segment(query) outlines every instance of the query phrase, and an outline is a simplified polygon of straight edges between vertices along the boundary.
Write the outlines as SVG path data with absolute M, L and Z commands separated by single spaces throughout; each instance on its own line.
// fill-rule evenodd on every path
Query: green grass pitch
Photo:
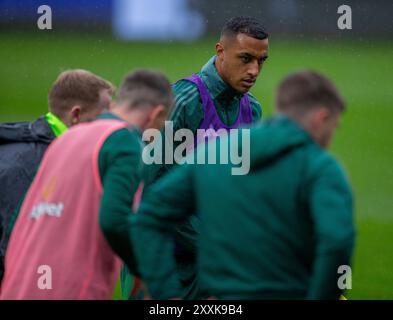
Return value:
M 392 69 L 393 45 L 382 41 L 374 43 L 363 41 L 293 41 L 276 39 L 272 36 L 270 43 L 269 58 L 256 85 L 251 92 L 262 102 L 265 116 L 272 113 L 273 91 L 279 80 L 290 71 L 305 68 L 314 68 L 327 74 L 337 83 L 348 103 L 348 109 L 338 130 L 331 150 L 344 164 L 354 188 L 356 204 L 357 241 L 353 273 L 352 289 L 345 295 L 350 299 L 393 299 L 393 157 L 392 121 L 393 117 L 393 76 Z M 109 36 L 91 35 L 72 35 L 59 34 L 54 31 L 43 31 L 29 34 L 19 33 L 0 34 L 0 121 L 32 120 L 47 110 L 46 96 L 52 82 L 63 69 L 82 68 L 90 70 L 110 80 L 118 86 L 125 73 L 134 68 L 156 68 L 166 73 L 173 81 L 199 70 L 214 52 L 214 38 L 194 43 L 123 43 L 112 40 Z

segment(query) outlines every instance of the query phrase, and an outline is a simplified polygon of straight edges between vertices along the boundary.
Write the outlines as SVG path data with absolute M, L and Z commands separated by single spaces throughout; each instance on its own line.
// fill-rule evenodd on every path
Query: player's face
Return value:
M 268 56 L 268 39 L 260 40 L 251 37 L 244 34 L 239 34 L 235 37 L 226 37 L 219 43 L 216 46 L 217 57 L 216 64 L 217 69 L 220 75 L 226 83 L 239 92 L 246 93 L 252 88 L 256 81 Z

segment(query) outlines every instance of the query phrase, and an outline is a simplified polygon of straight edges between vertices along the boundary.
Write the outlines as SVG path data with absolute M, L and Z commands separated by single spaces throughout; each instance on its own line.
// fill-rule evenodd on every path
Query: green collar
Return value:
M 235 98 L 241 98 L 242 94 L 231 87 L 224 81 L 218 73 L 217 68 L 216 70 L 215 64 L 216 56 L 213 56 L 205 65 L 202 69 L 200 74 L 203 80 L 207 87 L 210 94 L 213 99 L 227 100 L 229 101 Z
M 68 130 L 68 128 L 57 116 L 50 112 L 49 111 L 46 115 L 46 119 L 48 123 L 56 137 L 58 137 Z
M 107 111 L 100 114 L 97 118 L 98 119 L 104 120 L 107 119 L 112 120 L 116 120 L 125 121 L 118 116 L 111 112 Z M 141 128 L 135 125 L 129 124 L 129 128 L 132 128 L 138 135 L 138 136 L 142 137 L 142 133 L 143 135 Z
M 125 121 L 119 117 L 111 112 L 107 111 L 104 112 L 99 115 L 98 115 L 97 119 L 106 120 L 104 119 L 114 120 L 118 120 Z

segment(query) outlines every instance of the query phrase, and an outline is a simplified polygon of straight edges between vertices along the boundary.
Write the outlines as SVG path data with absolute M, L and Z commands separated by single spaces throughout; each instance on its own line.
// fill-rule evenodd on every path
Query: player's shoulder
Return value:
M 312 176 L 327 176 L 339 178 L 347 181 L 348 179 L 346 172 L 344 168 L 338 160 L 332 154 L 315 143 L 307 145 L 306 150 L 307 155 L 310 172 Z
M 115 131 L 108 136 L 105 141 L 101 149 L 101 153 L 115 154 L 118 153 L 128 153 L 133 154 L 139 151 L 142 147 L 142 143 L 140 130 L 136 128 L 130 127 L 124 127 Z
M 254 95 L 250 92 L 247 93 L 247 94 L 250 100 L 250 104 L 258 107 L 261 108 L 261 104 Z
M 99 171 L 101 180 L 104 180 L 110 170 L 117 168 L 116 171 L 120 168 L 129 172 L 138 172 L 141 170 L 142 160 L 143 143 L 141 139 L 141 134 L 138 128 L 124 127 L 113 132 L 106 138 L 99 151 L 98 157 Z M 130 171 L 131 168 L 134 169 Z
M 251 92 L 248 92 L 247 94 L 249 98 L 250 102 L 250 106 L 252 110 L 253 118 L 255 120 L 259 120 L 262 116 L 262 106 L 261 104 Z
M 197 87 L 193 82 L 183 79 L 182 79 L 178 81 L 173 85 L 173 91 L 175 96 L 176 104 L 177 106 L 182 105 L 182 106 L 186 105 L 190 103 L 198 103 L 200 99 L 199 92 Z

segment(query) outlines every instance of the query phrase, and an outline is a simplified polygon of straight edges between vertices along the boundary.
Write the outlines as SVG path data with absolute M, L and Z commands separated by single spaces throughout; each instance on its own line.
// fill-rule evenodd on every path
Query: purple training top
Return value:
M 252 124 L 252 112 L 249 97 L 247 93 L 243 95 L 240 101 L 240 109 L 236 121 L 230 126 L 225 125 L 221 120 L 217 112 L 216 108 L 212 99 L 205 85 L 202 80 L 196 73 L 191 76 L 183 79 L 193 82 L 197 87 L 201 98 L 204 116 L 203 120 L 198 129 L 205 129 L 203 130 L 212 129 L 216 131 L 220 129 L 224 129 L 228 131 L 231 129 L 239 128 L 241 125 Z M 205 141 L 206 134 L 202 136 L 198 135 L 196 137 L 196 145 L 204 141 Z

